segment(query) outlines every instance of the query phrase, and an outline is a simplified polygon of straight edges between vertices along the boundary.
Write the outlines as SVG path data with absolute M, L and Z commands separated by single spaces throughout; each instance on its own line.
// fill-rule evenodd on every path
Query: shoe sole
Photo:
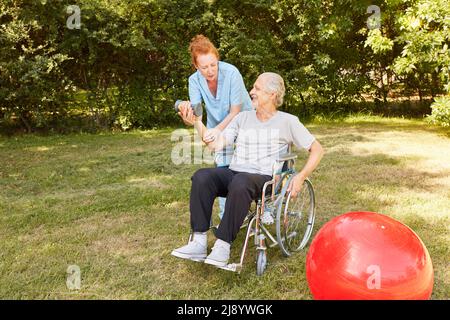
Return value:
M 227 262 L 223 262 L 210 259 L 206 259 L 205 261 L 204 259 L 204 263 L 208 264 L 213 265 L 220 268 L 226 267 L 228 264 Z
M 171 255 L 172 255 L 179 258 L 190 260 L 197 262 L 204 262 L 206 258 L 206 254 L 204 255 L 193 256 L 191 255 L 180 253 L 181 252 L 172 251 Z

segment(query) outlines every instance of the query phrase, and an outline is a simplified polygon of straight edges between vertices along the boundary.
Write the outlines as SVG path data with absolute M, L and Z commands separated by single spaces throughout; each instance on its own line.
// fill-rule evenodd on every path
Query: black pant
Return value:
M 195 172 L 191 179 L 192 183 L 190 198 L 191 227 L 194 232 L 206 232 L 210 227 L 213 204 L 216 197 L 227 197 L 224 214 L 216 233 L 216 237 L 226 242 L 230 243 L 235 239 L 240 228 L 249 210 L 252 200 L 258 199 L 261 195 L 264 183 L 270 180 L 272 176 L 233 171 L 226 167 L 220 167 L 216 168 L 207 168 L 201 169 Z

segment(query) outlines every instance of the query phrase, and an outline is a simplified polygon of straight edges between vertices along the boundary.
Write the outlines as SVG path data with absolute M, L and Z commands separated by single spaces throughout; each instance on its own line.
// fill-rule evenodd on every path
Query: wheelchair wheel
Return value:
M 282 195 L 283 199 L 278 206 L 276 221 L 276 226 L 277 240 L 282 252 L 285 256 L 289 256 L 293 253 L 302 249 L 305 247 L 312 233 L 315 216 L 315 199 L 313 187 L 310 181 L 306 178 L 301 190 L 295 199 L 291 198 L 291 194 L 286 191 L 288 184 L 283 188 L 281 195 Z M 290 176 L 289 183 L 292 178 L 294 176 Z
M 257 258 L 256 262 L 257 266 L 257 274 L 258 276 L 262 276 L 266 268 L 267 264 L 267 255 L 265 250 L 258 250 L 257 254 Z

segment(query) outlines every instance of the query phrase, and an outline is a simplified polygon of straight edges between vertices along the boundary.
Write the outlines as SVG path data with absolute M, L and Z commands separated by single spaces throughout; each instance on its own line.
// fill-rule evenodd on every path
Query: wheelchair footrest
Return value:
M 234 263 L 231 263 L 223 267 L 218 267 L 218 268 L 229 271 L 241 273 L 240 272 L 242 268 L 242 265 Z

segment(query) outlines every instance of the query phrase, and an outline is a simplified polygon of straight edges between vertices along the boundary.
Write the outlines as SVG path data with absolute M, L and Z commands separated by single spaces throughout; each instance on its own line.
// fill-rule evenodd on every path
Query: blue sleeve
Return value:
M 194 105 L 202 102 L 202 98 L 199 84 L 198 83 L 193 77 L 190 77 L 189 80 L 189 99 L 192 105 Z
M 246 90 L 243 79 L 241 75 L 238 71 L 232 73 L 231 83 L 230 104 L 233 105 L 241 105 L 241 109 L 244 102 L 244 95 L 246 91 Z

